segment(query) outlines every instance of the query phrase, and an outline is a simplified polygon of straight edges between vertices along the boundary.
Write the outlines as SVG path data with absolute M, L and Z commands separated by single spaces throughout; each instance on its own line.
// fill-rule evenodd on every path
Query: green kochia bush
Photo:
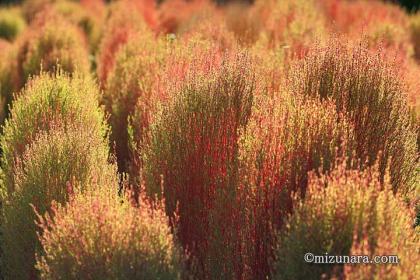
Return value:
M 0 38 L 3 38 L 7 40 L 12 41 L 21 33 L 26 26 L 25 20 L 18 9 L 14 8 L 0 8 Z
M 376 162 L 379 156 L 380 173 L 383 178 L 386 166 L 390 164 L 390 171 L 391 181 L 395 191 L 399 190 L 406 193 L 412 190 L 417 180 L 416 175 L 417 158 L 416 133 L 410 117 L 404 85 L 395 66 L 381 54 L 372 54 L 366 49 L 361 46 L 349 49 L 337 42 L 333 42 L 329 47 L 314 52 L 292 71 L 292 82 L 297 93 L 323 100 L 332 99 L 335 103 L 337 112 L 343 113 L 351 121 L 354 126 L 356 144 L 355 149 L 356 156 L 361 160 L 361 167 L 369 166 Z
M 14 192 L 8 195 L 3 202 L 2 240 L 2 271 L 8 279 L 28 279 L 37 274 L 34 269 L 35 259 L 35 250 L 40 246 L 37 237 L 38 229 L 35 224 L 35 215 L 32 206 L 36 208 L 39 213 L 44 213 L 49 210 L 50 204 L 54 200 L 60 203 L 65 203 L 72 191 L 86 191 L 85 186 L 91 186 L 94 182 L 107 187 L 117 192 L 118 186 L 116 170 L 113 165 L 108 164 L 108 144 L 97 134 L 81 126 L 76 126 L 59 124 L 48 132 L 39 134 L 33 142 L 27 146 L 26 150 L 18 162 L 14 174 Z
M 76 73 L 72 78 L 57 71 L 54 75 L 42 74 L 31 81 L 14 102 L 11 117 L 6 122 L 0 143 L 3 151 L 2 164 L 2 183 L 1 187 L 2 199 L 2 269 L 7 277 L 14 279 L 26 279 L 35 275 L 34 266 L 34 253 L 37 246 L 34 220 L 35 216 L 30 204 L 34 205 L 42 214 L 48 209 L 52 199 L 63 203 L 67 198 L 67 187 L 72 186 L 87 185 L 91 182 L 102 182 L 117 189 L 116 172 L 113 166 L 108 164 L 108 144 L 105 140 L 107 129 L 104 123 L 103 112 L 98 106 L 98 89 L 89 77 L 79 77 Z
M 108 130 L 104 124 L 104 112 L 98 107 L 99 91 L 94 81 L 87 77 L 76 75 L 72 78 L 65 74 L 59 72 L 51 75 L 44 73 L 28 82 L 27 86 L 23 89 L 19 96 L 13 103 L 10 119 L 6 121 L 0 141 L 1 148 L 3 153 L 1 163 L 3 174 L 3 181 L 2 190 L 9 194 L 13 193 L 15 187 L 13 177 L 15 170 L 15 163 L 22 155 L 26 148 L 26 145 L 30 144 L 39 132 L 44 131 L 50 131 L 52 124 L 67 126 L 71 124 L 78 124 L 83 125 L 86 129 L 99 138 L 104 137 Z
M 353 170 L 346 170 L 346 164 L 340 163 L 333 171 L 319 178 L 314 173 L 310 178 L 308 188 L 305 199 L 298 204 L 279 236 L 279 242 L 277 250 L 274 279 L 320 279 L 324 277 L 328 279 L 415 279 L 419 272 L 418 264 L 420 259 L 418 252 L 419 232 L 412 227 L 414 214 L 403 201 L 401 195 L 394 196 L 391 185 L 387 177 L 384 183 L 380 183 L 376 166 L 363 171 Z M 363 264 L 334 265 L 305 263 L 304 256 L 308 252 L 324 257 L 327 252 L 329 256 L 366 255 L 370 256 L 381 255 L 396 255 L 400 258 L 398 264 Z
M 65 19 L 58 15 L 52 10 L 48 10 L 38 15 L 37 19 L 19 41 L 18 46 L 16 66 L 14 77 L 17 89 L 20 89 L 25 83 L 29 77 L 40 73 L 41 69 L 45 71 L 53 72 L 60 66 L 63 71 L 70 73 L 77 71 L 84 74 L 89 72 L 90 67 L 85 39 L 81 31 L 76 27 L 66 21 Z
M 53 204 L 52 216 L 47 214 L 41 219 L 40 223 L 43 233 L 40 237 L 42 248 L 37 256 L 37 267 L 40 272 L 41 279 L 164 279 L 173 280 L 181 278 L 183 259 L 180 248 L 171 232 L 163 203 L 150 203 L 143 194 L 139 197 L 140 207 L 133 206 L 128 199 L 122 199 L 106 191 L 113 186 L 107 186 L 95 194 L 76 195 L 65 207 L 59 204 Z

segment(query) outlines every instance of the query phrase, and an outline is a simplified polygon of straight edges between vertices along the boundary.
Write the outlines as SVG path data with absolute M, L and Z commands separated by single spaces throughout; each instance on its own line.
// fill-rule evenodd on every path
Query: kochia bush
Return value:
M 322 100 L 332 99 L 335 103 L 337 112 L 345 115 L 354 126 L 356 143 L 355 148 L 356 156 L 360 159 L 361 167 L 373 165 L 379 156 L 380 174 L 384 176 L 386 167 L 389 163 L 391 180 L 395 192 L 399 190 L 406 193 L 412 190 L 416 181 L 417 152 L 415 127 L 411 121 L 404 82 L 398 77 L 399 73 L 395 67 L 386 57 L 379 53 L 373 54 L 362 46 L 358 46 L 350 49 L 334 40 L 327 48 L 318 50 L 310 55 L 291 71 L 291 79 L 296 93 Z
M 100 1 L 87 1 L 85 4 L 81 2 L 63 1 L 58 1 L 53 7 L 69 21 L 80 28 L 85 34 L 89 42 L 90 49 L 93 53 L 97 50 L 98 46 L 101 36 L 102 26 L 104 21 L 105 15 L 105 10 L 104 3 Z
M 112 130 L 111 137 L 111 141 L 115 143 L 115 149 L 120 171 L 127 171 L 127 166 L 129 162 L 128 135 L 128 120 L 133 114 L 137 103 L 143 112 L 142 118 L 146 119 L 151 107 L 155 105 L 157 101 L 153 97 L 154 85 L 165 60 L 165 45 L 163 40 L 155 39 L 151 31 L 145 30 L 128 39 L 130 40 L 117 52 L 116 56 L 115 65 L 109 73 L 102 100 L 106 110 L 110 114 L 109 121 Z
M 107 191 L 111 186 L 105 186 L 101 192 L 93 194 L 77 195 L 65 206 L 53 203 L 52 215 L 47 214 L 39 221 L 43 232 L 40 236 L 42 247 L 37 257 L 37 267 L 40 271 L 40 279 L 56 279 L 64 276 L 69 279 L 181 279 L 183 263 L 181 251 L 172 233 L 163 203 L 150 203 L 143 193 L 139 199 L 140 207 L 132 206 L 128 199 L 122 199 Z
M 325 19 L 317 1 L 313 0 L 297 0 L 291 1 L 269 0 L 267 1 L 256 1 L 255 7 L 265 27 L 260 38 L 269 47 L 277 49 L 289 49 L 289 52 L 292 56 L 297 55 L 299 56 L 306 52 L 313 43 L 321 41 L 325 35 Z
M 208 70 L 209 63 L 213 64 L 212 68 L 221 61 L 223 54 L 218 45 L 210 40 L 203 40 L 202 36 L 199 38 L 194 35 L 191 37 L 183 37 L 180 39 L 167 37 L 166 43 L 166 47 L 163 49 L 163 41 L 159 40 L 156 49 L 161 54 L 157 54 L 150 59 L 144 57 L 136 59 L 137 63 L 122 63 L 121 65 L 133 66 L 141 62 L 140 66 L 147 62 L 154 62 L 154 65 L 150 65 L 150 71 L 145 74 L 140 81 L 140 85 L 135 83 L 135 77 L 128 73 L 121 76 L 129 78 L 130 84 L 131 91 L 136 93 L 132 99 L 138 99 L 132 112 L 129 117 L 128 128 L 128 149 L 129 159 L 127 167 L 127 171 L 130 175 L 130 182 L 139 185 L 141 171 L 143 164 L 142 154 L 150 135 L 149 130 L 160 109 L 167 106 L 167 102 L 175 95 L 177 94 L 188 78 L 188 74 L 194 71 L 197 73 L 202 73 Z M 128 58 L 125 53 L 122 57 L 124 62 Z M 112 84 L 116 87 L 118 79 L 112 79 L 115 80 Z M 128 43 L 134 47 L 139 43 Z M 137 95 L 143 92 L 138 89 L 142 89 L 145 94 Z M 112 107 L 111 98 L 108 102 Z M 120 100 L 120 97 L 114 97 L 115 99 Z
M 38 77 L 30 81 L 14 102 L 10 118 L 6 122 L 1 140 L 2 156 L 2 183 L 1 187 L 2 201 L 2 229 L 3 271 L 12 278 L 27 278 L 35 273 L 33 269 L 34 261 L 34 251 L 37 246 L 33 212 L 29 204 L 33 204 L 44 212 L 52 200 L 64 201 L 67 196 L 65 191 L 68 183 L 99 181 L 113 181 L 116 189 L 115 170 L 108 163 L 108 144 L 105 140 L 107 129 L 104 123 L 104 113 L 98 106 L 98 89 L 90 78 L 75 74 L 72 78 L 58 71 L 54 76 L 43 73 Z
M 85 39 L 81 31 L 52 10 L 48 9 L 38 15 L 37 19 L 22 36 L 18 43 L 17 57 L 16 61 L 15 78 L 16 88 L 20 89 L 25 83 L 30 76 L 38 75 L 41 70 L 53 72 L 60 68 L 64 71 L 70 73 L 77 71 L 81 73 L 88 73 L 90 68 Z
M 100 85 L 102 88 L 106 85 L 109 73 L 113 68 L 115 63 L 116 55 L 119 49 L 127 43 L 130 37 L 131 37 L 139 32 L 143 32 L 150 33 L 149 28 L 134 2 L 130 1 L 121 1 L 116 3 L 112 4 L 109 15 L 104 27 L 102 39 L 101 39 L 97 56 L 97 73 Z
M 418 12 L 410 17 L 410 22 L 411 40 L 413 44 L 414 48 L 414 55 L 417 60 L 420 60 L 420 12 Z
M 235 191 L 237 186 L 238 146 L 239 130 L 246 125 L 250 112 L 255 84 L 249 59 L 241 53 L 233 55 L 225 55 L 221 62 L 214 61 L 212 56 L 207 56 L 201 72 L 194 66 L 188 71 L 187 78 L 169 95 L 172 99 L 152 124 L 149 142 L 144 153 L 144 175 L 147 190 L 152 193 L 160 193 L 162 183 L 168 214 L 173 215 L 178 202 L 179 224 L 179 237 L 184 247 L 191 251 L 192 255 L 197 258 L 197 277 L 210 279 L 224 277 L 231 278 L 239 272 L 236 267 L 237 257 L 231 242 L 232 225 L 237 222 L 233 208 L 235 201 Z
M 333 167 L 336 156 L 347 152 L 347 146 L 351 145 L 353 136 L 351 127 L 344 118 L 335 112 L 333 104 L 322 104 L 317 101 L 306 100 L 301 97 L 292 95 L 286 92 L 282 92 L 273 97 L 263 95 L 257 97 L 253 111 L 252 116 L 245 132 L 240 141 L 241 177 L 240 199 L 246 223 L 241 228 L 242 237 L 248 246 L 246 250 L 246 257 L 247 265 L 252 268 L 252 279 L 263 279 L 271 276 L 271 260 L 274 256 L 274 249 L 277 237 L 275 233 L 283 227 L 284 218 L 294 209 L 294 202 L 291 198 L 294 193 L 304 198 L 308 182 L 308 172 L 320 169 L 328 170 Z
M 66 126 L 73 124 L 83 125 L 86 130 L 100 138 L 104 137 L 108 130 L 104 124 L 104 112 L 98 107 L 99 91 L 93 80 L 87 77 L 76 75 L 72 78 L 65 74 L 58 72 L 51 75 L 44 73 L 37 77 L 29 81 L 26 87 L 22 91 L 13 103 L 10 119 L 6 121 L 0 141 L 2 152 L 2 158 L 1 162 L 3 174 L 3 180 L 2 189 L 8 194 L 12 194 L 15 188 L 14 183 L 15 163 L 21 157 L 27 146 L 36 138 L 37 134 L 43 131 L 49 131 L 54 124 Z
M 35 259 L 35 251 L 40 245 L 37 239 L 37 234 L 39 230 L 36 226 L 34 221 L 36 217 L 32 207 L 36 208 L 39 213 L 44 213 L 49 210 L 52 201 L 64 203 L 69 199 L 69 192 L 78 191 L 84 191 L 95 182 L 100 186 L 106 186 L 116 192 L 118 188 L 116 169 L 108 161 L 108 145 L 101 136 L 79 125 L 65 124 L 58 124 L 57 127 L 52 127 L 50 131 L 38 134 L 35 140 L 27 146 L 26 150 L 17 163 L 14 174 L 14 191 L 3 200 L 3 215 L 1 228 L 2 250 L 2 270 L 7 279 L 28 279 L 38 275 L 34 269 Z
M 323 277 L 335 279 L 414 279 L 419 272 L 418 264 L 419 258 L 417 245 L 419 241 L 418 233 L 413 227 L 414 213 L 408 209 L 401 196 L 394 196 L 391 185 L 387 179 L 381 184 L 376 168 L 370 168 L 364 171 L 352 170 L 346 170 L 345 163 L 340 163 L 333 171 L 318 178 L 314 173 L 310 178 L 308 188 L 305 199 L 300 202 L 288 220 L 286 225 L 280 233 L 275 266 L 275 279 L 319 279 Z M 337 265 L 313 264 L 305 263 L 303 257 L 306 251 L 320 256 L 331 255 L 367 255 L 372 257 L 376 255 L 397 255 L 400 260 L 400 264 L 359 264 Z

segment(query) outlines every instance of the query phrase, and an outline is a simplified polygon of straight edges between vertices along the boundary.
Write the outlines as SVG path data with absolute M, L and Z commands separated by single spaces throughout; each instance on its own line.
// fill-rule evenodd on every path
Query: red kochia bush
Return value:
M 417 153 L 415 128 L 411 120 L 407 99 L 406 87 L 402 79 L 398 77 L 400 73 L 395 65 L 384 55 L 380 53 L 372 53 L 361 45 L 353 48 L 349 48 L 334 40 L 327 48 L 316 50 L 304 60 L 298 63 L 291 72 L 292 87 L 297 94 L 303 94 L 308 97 L 323 100 L 333 100 L 337 112 L 346 116 L 354 126 L 356 142 L 355 149 L 356 156 L 361 160 L 361 167 L 372 165 L 379 159 L 380 174 L 384 176 L 386 167 L 389 163 L 391 180 L 394 190 L 406 193 L 412 191 L 416 183 Z
M 300 56 L 307 52 L 311 44 L 321 41 L 325 35 L 325 20 L 323 14 L 319 8 L 318 1 L 314 0 L 295 0 L 291 1 L 275 0 L 256 0 L 255 5 L 256 12 L 259 16 L 264 27 L 263 31 L 264 35 L 260 39 L 267 47 L 284 51 L 290 48 L 287 52 L 294 56 Z
M 410 28 L 409 23 L 409 19 L 403 8 L 389 1 L 370 1 L 356 0 L 352 1 L 330 0 L 322 0 L 322 4 L 331 29 L 335 32 L 344 34 L 351 39 L 359 40 L 362 33 L 363 34 L 369 46 L 374 49 L 380 46 L 386 49 L 398 52 L 402 57 L 407 58 L 412 55 L 413 49 L 410 40 L 410 33 L 406 30 Z
M 235 204 L 235 193 L 237 185 L 238 163 L 237 159 L 239 130 L 246 125 L 251 110 L 254 88 L 254 79 L 248 58 L 242 54 L 225 56 L 221 63 L 215 63 L 212 56 L 208 57 L 204 71 L 199 71 L 191 67 L 185 80 L 173 94 L 173 98 L 152 124 L 149 143 L 144 152 L 146 189 L 152 193 L 160 193 L 162 183 L 168 212 L 172 216 L 178 202 L 179 224 L 179 237 L 184 247 L 188 249 L 197 260 L 196 269 L 197 277 L 204 279 L 232 278 L 241 273 L 236 265 L 239 260 L 231 241 L 234 239 L 232 226 L 237 223 L 233 209 Z
M 159 39 L 156 45 L 134 41 L 121 52 L 121 59 L 119 63 L 122 68 L 120 71 L 115 71 L 116 78 L 109 79 L 115 90 L 108 89 L 110 94 L 107 101 L 112 110 L 121 115 L 124 111 L 120 109 L 126 108 L 132 110 L 131 106 L 117 101 L 126 99 L 131 101 L 138 100 L 133 112 L 130 111 L 129 122 L 127 134 L 128 138 L 128 160 L 127 171 L 130 175 L 130 182 L 138 185 L 143 162 L 141 155 L 148 141 L 150 125 L 158 114 L 160 108 L 167 105 L 173 94 L 178 92 L 187 79 L 188 73 L 192 71 L 206 73 L 211 65 L 220 65 L 223 55 L 218 45 L 214 42 L 193 36 L 186 38 L 164 41 Z M 153 56 L 147 57 L 142 56 L 132 59 L 131 53 L 138 53 L 137 45 L 145 45 L 144 51 L 148 53 L 148 48 L 153 46 L 156 52 Z M 127 70 L 132 67 L 142 73 L 141 77 L 133 75 L 133 71 Z M 123 84 L 125 94 L 121 91 L 119 84 Z M 119 129 L 123 126 L 118 126 L 112 129 Z M 115 120 L 122 119 L 116 115 Z M 122 132 L 117 134 L 121 138 Z M 165 42 L 167 47 L 162 48 Z M 127 58 L 130 62 L 124 63 Z M 120 81 L 120 77 L 125 81 Z M 116 92 L 119 96 L 114 96 Z M 145 64 L 149 67 L 144 68 Z M 120 103 L 122 107 L 118 108 Z

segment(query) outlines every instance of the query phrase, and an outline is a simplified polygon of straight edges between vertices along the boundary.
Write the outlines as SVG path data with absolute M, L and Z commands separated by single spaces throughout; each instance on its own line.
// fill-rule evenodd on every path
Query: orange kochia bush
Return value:
M 150 138 L 149 130 L 151 125 L 155 120 L 158 114 L 159 110 L 166 106 L 169 101 L 178 93 L 192 72 L 201 73 L 207 73 L 210 67 L 220 64 L 223 56 L 220 46 L 211 40 L 206 40 L 200 37 L 194 36 L 186 36 L 179 39 L 168 39 L 166 42 L 160 39 L 153 45 L 155 52 L 153 56 L 149 57 L 140 57 L 134 60 L 130 63 L 120 63 L 123 67 L 138 65 L 137 68 L 140 69 L 147 64 L 150 66 L 139 71 L 145 75 L 139 76 L 133 75 L 129 73 L 121 75 L 126 80 L 123 84 L 129 85 L 130 90 L 134 92 L 133 97 L 127 96 L 128 100 L 138 100 L 134 108 L 124 106 L 135 111 L 130 111 L 128 129 L 128 162 L 123 166 L 130 175 L 131 182 L 138 186 L 140 182 L 140 175 L 143 164 L 143 151 Z M 122 54 L 122 62 L 126 59 L 131 59 L 126 54 Z M 143 44 L 133 42 L 131 49 L 135 50 L 135 46 Z M 109 98 L 110 105 L 115 107 Z M 142 71 L 145 69 L 149 70 L 145 73 Z M 119 96 L 116 100 L 123 100 Z M 127 51 L 131 47 L 126 46 Z
M 158 11 L 159 19 L 159 31 L 165 33 L 176 33 L 180 32 L 184 28 L 186 24 L 194 26 L 194 23 L 196 23 L 208 14 L 213 14 L 217 13 L 215 5 L 208 0 L 195 0 L 191 1 L 179 0 L 167 0 L 162 3 L 159 7 Z

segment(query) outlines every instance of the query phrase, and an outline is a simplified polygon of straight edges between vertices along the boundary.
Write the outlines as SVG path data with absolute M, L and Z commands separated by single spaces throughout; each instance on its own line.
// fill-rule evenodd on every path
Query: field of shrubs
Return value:
M 392 2 L 369 0 L 262 0 L 218 4 L 209 0 L 119 0 L 28 0 L 0 6 L 0 279 L 262 279 L 419 279 L 420 271 L 420 12 L 408 11 Z M 398 263 L 306 263 L 304 257 L 306 253 L 322 256 L 398 256 Z

